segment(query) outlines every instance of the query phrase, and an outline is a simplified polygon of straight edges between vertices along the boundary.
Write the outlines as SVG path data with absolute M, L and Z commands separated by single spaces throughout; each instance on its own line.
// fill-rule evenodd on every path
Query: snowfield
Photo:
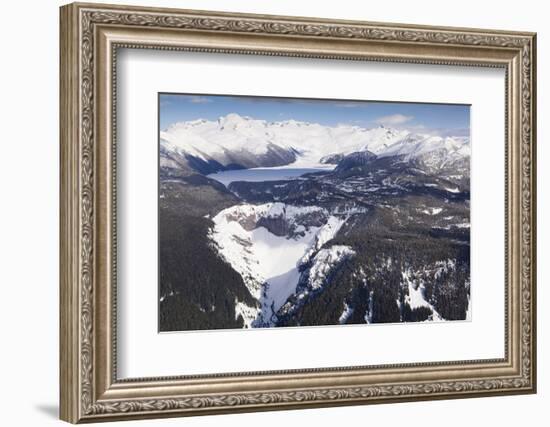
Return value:
M 344 307 L 342 313 L 339 318 L 338 320 L 339 324 L 345 324 L 348 319 L 350 318 L 353 313 L 353 308 L 349 306 L 345 301 L 344 303 Z
M 443 188 L 448 192 L 453 193 L 459 193 L 460 191 L 460 189 L 456 188 L 452 188 L 447 187 Z
M 248 328 L 255 322 L 265 325 L 271 323 L 271 318 L 296 290 L 300 275 L 299 266 L 313 257 L 313 275 L 316 279 L 310 284 L 313 288 L 321 286 L 321 276 L 329 266 L 354 252 L 346 246 L 334 246 L 328 249 L 319 250 L 322 246 L 333 238 L 345 221 L 343 218 L 331 215 L 324 209 L 315 206 L 301 207 L 292 206 L 281 203 L 269 203 L 261 205 L 243 204 L 224 209 L 213 218 L 214 226 L 209 236 L 212 243 L 222 258 L 240 274 L 253 297 L 260 303 L 261 308 L 249 307 L 242 302 L 236 301 L 236 315 L 242 315 Z M 276 224 L 283 224 L 290 231 L 285 235 L 277 235 L 257 223 L 267 219 L 275 220 Z M 313 225 L 319 222 L 321 217 L 323 224 Z
M 422 210 L 422 212 L 428 215 L 437 215 L 442 212 L 443 209 L 441 208 L 428 208 L 430 209 L 426 209 Z
M 412 310 L 424 307 L 429 309 L 433 312 L 428 321 L 434 321 L 439 322 L 445 320 L 429 301 L 426 300 L 425 293 L 425 284 L 418 271 L 412 271 L 409 267 L 402 272 L 402 280 L 401 285 L 407 288 L 409 294 L 405 297 L 405 301 Z M 435 262 L 434 279 L 439 278 L 442 274 L 455 269 L 456 267 L 456 261 L 452 259 L 447 259 L 447 260 Z M 470 310 L 469 299 L 466 316 L 466 320 L 470 320 Z

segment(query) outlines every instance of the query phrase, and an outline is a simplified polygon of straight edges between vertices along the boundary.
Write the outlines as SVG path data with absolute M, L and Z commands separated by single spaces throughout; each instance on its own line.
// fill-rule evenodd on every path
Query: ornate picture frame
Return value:
M 533 33 L 314 19 L 76 3 L 61 7 L 60 68 L 61 202 L 60 209 L 60 418 L 71 423 L 300 408 L 531 393 L 536 391 L 536 37 Z M 116 78 L 117 49 L 125 48 L 329 59 L 490 67 L 502 68 L 506 75 L 505 102 L 506 108 L 505 213 L 505 357 L 498 359 L 332 368 L 172 377 L 121 379 L 117 378 L 116 289 L 117 266 L 116 201 Z

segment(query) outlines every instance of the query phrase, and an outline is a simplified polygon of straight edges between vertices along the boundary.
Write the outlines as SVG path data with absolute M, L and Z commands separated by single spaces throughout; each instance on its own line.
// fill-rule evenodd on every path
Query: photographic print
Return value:
M 162 93 L 158 97 L 159 121 L 159 328 L 161 332 L 198 330 L 420 322 L 470 321 L 470 105 L 448 104 Z

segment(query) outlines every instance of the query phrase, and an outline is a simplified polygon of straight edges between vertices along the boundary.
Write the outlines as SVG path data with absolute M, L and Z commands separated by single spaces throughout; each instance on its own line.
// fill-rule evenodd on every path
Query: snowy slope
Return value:
M 437 158 L 443 155 L 450 159 L 458 159 L 470 156 L 469 137 L 442 137 L 419 134 L 408 131 L 379 127 L 370 129 L 348 125 L 324 126 L 320 124 L 294 121 L 271 122 L 229 114 L 215 121 L 199 120 L 175 123 L 160 134 L 162 149 L 169 153 L 185 157 L 190 156 L 205 162 L 213 161 L 231 168 L 237 165 L 247 168 L 265 166 L 280 166 L 292 163 L 294 167 L 311 167 L 319 164 L 322 158 L 368 150 L 380 157 L 400 155 L 414 158 L 422 156 L 428 158 L 430 153 L 438 153 Z
M 441 275 L 449 272 L 455 270 L 456 266 L 456 260 L 449 259 L 436 262 L 434 266 L 428 266 L 422 271 L 414 271 L 410 268 L 406 268 L 402 273 L 402 279 L 401 286 L 407 287 L 407 295 L 404 302 L 413 310 L 423 307 L 431 310 L 432 314 L 428 320 L 435 321 L 445 321 L 445 319 L 441 316 L 430 302 L 425 298 L 425 277 L 429 277 L 430 274 L 434 274 L 432 280 L 437 280 Z M 469 320 L 470 313 L 467 311 L 465 320 Z

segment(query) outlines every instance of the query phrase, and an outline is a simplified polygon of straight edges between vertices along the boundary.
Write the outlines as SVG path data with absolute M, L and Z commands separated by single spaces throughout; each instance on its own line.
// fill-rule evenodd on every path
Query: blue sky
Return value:
M 166 94 L 159 94 L 160 122 L 160 129 L 164 130 L 173 123 L 198 119 L 216 120 L 220 117 L 232 113 L 269 121 L 280 121 L 293 119 L 299 121 L 312 122 L 332 126 L 339 124 L 349 124 L 368 128 L 381 125 L 397 128 L 404 128 L 414 131 L 453 136 L 469 135 L 470 119 L 470 105 L 388 102 L 332 100 L 214 95 Z

